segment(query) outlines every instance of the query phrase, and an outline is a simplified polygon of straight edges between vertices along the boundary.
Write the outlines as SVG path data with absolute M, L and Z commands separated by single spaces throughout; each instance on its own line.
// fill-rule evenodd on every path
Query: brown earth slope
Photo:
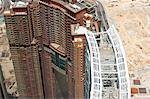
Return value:
M 114 2 L 110 2 L 110 0 L 107 0 L 105 2 L 103 2 L 104 5 L 108 14 L 109 18 L 114 22 L 116 26 L 123 43 L 124 47 L 126 52 L 129 69 L 130 71 L 134 71 L 135 69 L 139 69 L 144 67 L 145 66 L 149 66 L 150 64 L 150 8 L 149 3 L 145 2 L 141 0 L 139 1 L 133 0 L 118 0 L 120 2 L 116 2 L 117 0 L 111 0 Z

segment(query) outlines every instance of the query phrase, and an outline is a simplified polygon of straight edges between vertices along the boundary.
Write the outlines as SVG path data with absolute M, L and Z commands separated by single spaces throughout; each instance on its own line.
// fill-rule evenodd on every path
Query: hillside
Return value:
M 138 1 L 124 0 L 120 0 L 120 2 L 111 2 L 108 0 L 109 2 L 106 2 L 107 0 L 104 3 L 103 3 L 106 9 L 107 15 L 108 13 L 109 19 L 111 16 L 111 19 L 116 26 L 123 43 L 126 53 L 130 72 L 131 71 L 134 71 L 135 69 L 139 69 L 144 67 L 150 65 L 150 25 L 150 7 L 148 4 L 148 3 L 141 1 L 143 0 Z M 116 0 L 111 0 L 114 1 L 118 1 Z

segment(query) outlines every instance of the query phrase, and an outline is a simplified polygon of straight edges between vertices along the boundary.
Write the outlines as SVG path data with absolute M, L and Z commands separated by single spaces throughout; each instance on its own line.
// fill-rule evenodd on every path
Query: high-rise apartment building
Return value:
M 5 19 L 10 48 L 16 76 L 20 98 L 39 99 L 57 99 L 61 98 L 66 99 L 72 99 L 95 98 L 112 99 L 112 95 L 116 94 L 115 95 L 115 99 L 119 99 L 120 97 L 128 97 L 128 92 L 127 75 L 126 71 L 120 72 L 119 69 L 118 64 L 121 64 L 122 68 L 126 67 L 123 54 L 119 52 L 119 48 L 115 49 L 112 43 L 113 41 L 110 36 L 106 35 L 108 31 L 103 33 L 103 21 L 101 21 L 103 17 L 98 16 L 96 3 L 93 2 L 72 0 L 42 0 L 34 1 L 34 0 L 26 3 L 20 2 L 15 3 L 9 11 L 5 11 Z M 118 60 L 115 55 L 119 55 L 121 56 Z M 120 75 L 122 75 L 123 81 L 120 76 Z M 120 98 L 121 99 L 129 99 L 127 98 Z M 111 49 L 107 51 L 106 49 Z
M 29 6 L 20 2 L 13 6 L 11 10 L 5 12 L 5 20 L 7 29 L 7 33 L 9 41 L 10 49 L 15 70 L 16 77 L 18 85 L 18 90 L 21 98 L 24 98 L 28 96 L 28 97 L 33 98 L 39 97 L 39 99 L 41 99 L 43 96 L 43 87 L 42 82 L 43 84 L 42 78 L 39 54 L 39 50 L 38 45 L 35 38 L 34 37 L 34 33 L 35 33 L 32 27 L 29 26 L 34 26 L 31 24 L 32 22 L 33 21 L 29 19 L 33 17 L 28 14 Z M 35 27 L 36 24 L 34 24 Z
M 53 73 L 57 72 L 52 68 L 60 67 L 65 73 L 64 77 L 69 86 L 67 86 L 68 90 L 67 94 L 63 97 L 70 97 L 70 98 L 74 97 L 73 92 L 73 69 L 73 46 L 71 33 L 71 29 L 70 25 L 73 23 L 78 23 L 82 24 L 82 18 L 86 12 L 86 7 L 78 3 L 79 6 L 81 6 L 81 9 L 73 8 L 73 5 L 68 5 L 67 0 L 66 2 L 59 0 L 58 1 L 52 0 L 47 1 L 45 0 L 38 2 L 31 2 L 27 3 L 19 2 L 15 3 L 13 7 L 8 11 L 5 12 L 5 18 L 10 47 L 11 52 L 17 80 L 18 86 L 18 90 L 20 94 L 20 97 L 34 97 L 32 98 L 39 97 L 55 97 L 56 93 L 56 86 L 57 82 L 55 82 L 55 76 L 60 76 Z M 75 1 L 71 2 L 75 4 Z M 61 92 L 63 93 L 63 89 Z M 62 87 L 64 86 L 59 86 Z M 62 98 L 62 93 L 61 96 Z
M 74 51 L 73 56 L 74 56 L 73 61 L 74 71 L 72 72 L 74 72 L 73 76 L 74 74 L 74 80 L 75 78 L 74 85 L 75 85 L 74 88 L 75 88 L 74 90 L 75 98 L 79 99 L 83 99 L 84 97 L 84 81 L 85 67 L 84 68 L 85 64 L 85 41 L 86 41 L 84 36 L 82 35 L 83 36 L 79 36 L 75 37 L 74 35 L 74 39 L 73 43 L 74 41 L 73 53 Z

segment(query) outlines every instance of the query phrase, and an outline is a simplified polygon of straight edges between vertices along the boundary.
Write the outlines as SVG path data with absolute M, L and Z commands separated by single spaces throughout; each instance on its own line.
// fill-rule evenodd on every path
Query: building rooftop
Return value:
M 54 2 L 59 2 L 57 3 L 61 4 L 68 9 L 74 13 L 76 13 L 86 8 L 85 6 L 78 2 L 74 4 L 70 4 L 72 3 L 65 2 L 61 0 L 51 0 Z
M 25 7 L 29 4 L 21 1 L 17 1 L 19 2 L 15 2 L 12 6 L 13 7 Z
M 65 2 L 62 0 L 52 0 L 53 2 L 57 2 L 61 4 L 74 13 L 76 13 L 84 9 L 89 8 L 87 9 L 94 7 L 95 5 L 95 3 L 93 3 L 86 1 L 78 1 L 77 3 L 73 4 L 66 2 Z
M 82 1 L 79 3 L 89 9 L 95 6 L 96 4 L 94 2 Z
M 82 38 L 75 38 L 74 41 L 77 42 L 82 42 L 83 41 Z
M 50 46 L 52 49 L 59 53 L 62 53 L 60 54 L 65 56 L 65 49 L 60 45 L 55 43 L 51 43 Z
M 80 35 L 82 35 L 86 33 L 87 31 L 87 29 L 85 27 L 81 26 L 77 27 L 76 26 L 75 34 Z

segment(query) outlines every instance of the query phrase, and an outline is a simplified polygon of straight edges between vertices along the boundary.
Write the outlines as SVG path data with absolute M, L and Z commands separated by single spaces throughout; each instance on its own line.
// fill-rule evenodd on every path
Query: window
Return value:
M 134 85 L 140 85 L 140 83 L 141 85 L 140 80 L 133 80 Z
M 139 88 L 139 93 L 146 93 L 146 88 Z
M 131 93 L 133 94 L 137 94 L 138 93 L 138 89 L 136 88 L 131 88 Z

